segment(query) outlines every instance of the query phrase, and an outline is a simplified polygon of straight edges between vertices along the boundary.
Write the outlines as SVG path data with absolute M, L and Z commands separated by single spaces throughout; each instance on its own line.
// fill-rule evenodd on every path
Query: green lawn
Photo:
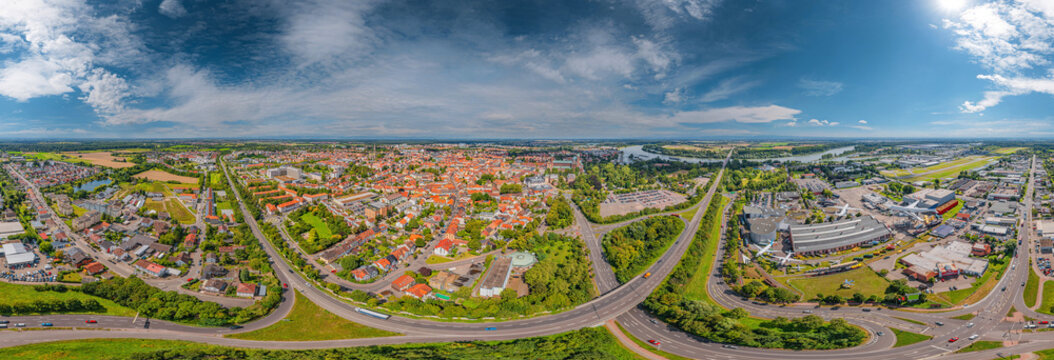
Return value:
M 889 284 L 887 280 L 876 273 L 868 267 L 862 267 L 857 269 L 841 273 L 816 277 L 795 278 L 787 281 L 789 285 L 803 292 L 803 300 L 812 300 L 819 294 L 826 296 L 834 294 L 847 298 L 858 292 L 866 297 L 872 295 L 882 296 Z M 854 281 L 854 285 L 849 288 L 842 288 L 843 281 L 848 279 Z
M 714 220 L 713 226 L 709 229 L 704 229 L 700 228 L 699 231 L 705 230 L 709 232 L 708 240 L 705 244 L 705 250 L 702 261 L 689 282 L 685 294 L 685 298 L 695 300 L 703 300 L 713 304 L 718 305 L 709 296 L 706 289 L 706 284 L 712 270 L 714 259 L 720 240 L 721 225 L 720 217 Z M 720 201 L 719 209 L 724 209 L 728 199 L 722 195 L 716 194 L 713 200 Z
M 962 353 L 986 350 L 1004 347 L 1001 341 L 981 341 L 977 341 L 973 343 L 968 346 L 956 351 L 956 353 Z
M 953 318 L 953 319 L 966 320 L 970 320 L 974 318 L 976 314 L 970 313 L 967 314 L 962 315 L 954 317 Z
M 308 213 L 301 217 L 301 221 L 303 221 L 310 225 L 315 229 L 319 239 L 328 239 L 332 236 L 332 232 L 328 225 L 324 223 L 321 219 L 312 213 Z
M 975 280 L 970 288 L 960 289 L 936 294 L 936 297 L 945 299 L 949 303 L 953 305 L 958 305 L 964 303 L 973 303 L 979 301 L 990 292 L 994 288 L 1002 274 L 1006 269 L 1009 262 L 1005 261 L 1001 263 L 990 261 L 989 269 L 979 278 Z
M 1044 282 L 1043 288 L 1041 305 L 1035 311 L 1046 314 L 1054 315 L 1054 309 L 1051 308 L 1054 307 L 1054 280 L 1049 280 Z
M 122 306 L 110 300 L 88 295 L 74 291 L 67 291 L 62 293 L 50 291 L 40 292 L 33 290 L 30 285 L 17 285 L 4 282 L 0 282 L 0 303 L 11 304 L 22 302 L 30 302 L 38 300 L 50 300 L 57 299 L 61 300 L 72 299 L 93 299 L 99 302 L 107 311 L 98 314 L 121 316 L 135 316 L 136 312 L 135 310 Z
M 1046 350 L 1038 351 L 1032 353 L 1038 356 L 1040 360 L 1054 360 L 1054 349 L 1050 349 Z
M 245 333 L 226 335 L 226 337 L 247 340 L 272 341 L 302 341 L 346 339 L 393 336 L 398 336 L 399 334 L 372 328 L 346 320 L 321 308 L 296 291 L 295 305 L 289 314 L 281 321 L 266 328 Z
M 931 181 L 934 179 L 940 179 L 957 176 L 962 171 L 969 170 L 983 166 L 987 164 L 994 158 L 992 157 L 979 158 L 982 160 L 967 164 L 967 163 L 976 159 L 973 156 L 951 162 L 939 164 L 932 167 L 915 170 L 913 173 L 917 174 L 939 169 L 943 170 L 923 176 L 916 176 L 904 180 L 909 182 L 922 181 Z
M 920 342 L 926 341 L 932 339 L 932 336 L 928 335 L 920 334 L 902 330 L 894 328 L 891 329 L 896 337 L 896 342 L 894 347 L 898 347 L 905 346 Z
M 693 208 L 688 210 L 686 210 L 679 213 L 678 214 L 680 217 L 686 221 L 691 221 L 691 220 L 701 207 L 702 206 L 697 206 Z
M 217 212 L 221 211 L 222 210 L 234 210 L 230 201 L 225 201 L 223 202 L 217 202 L 216 205 Z
M 125 359 L 132 358 L 135 354 L 166 350 L 177 352 L 182 352 L 190 350 L 202 350 L 220 347 L 210 345 L 180 341 L 137 339 L 89 339 L 83 340 L 52 342 L 5 348 L 0 348 L 0 358 L 9 359 L 73 360 L 118 359 Z
M 1037 300 L 1038 295 L 1039 279 L 1038 275 L 1035 273 L 1031 266 L 1029 266 L 1028 278 L 1024 293 L 1024 301 L 1026 305 L 1030 307 L 1034 306 Z
M 460 260 L 476 256 L 467 251 L 460 253 L 454 258 L 436 255 L 430 255 L 426 260 L 426 264 L 439 264 L 454 261 Z

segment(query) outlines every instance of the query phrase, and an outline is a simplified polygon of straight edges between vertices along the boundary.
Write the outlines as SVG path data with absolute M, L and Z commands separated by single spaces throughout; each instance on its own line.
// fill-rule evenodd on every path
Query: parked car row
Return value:
M 1045 275 L 1050 276 L 1052 272 L 1051 263 L 1051 258 L 1037 258 L 1037 266 Z
M 56 276 L 49 271 L 47 272 L 43 270 L 36 270 L 18 274 L 11 271 L 7 271 L 1 274 L 0 277 L 1 278 L 13 281 L 36 282 L 52 282 L 56 280 Z

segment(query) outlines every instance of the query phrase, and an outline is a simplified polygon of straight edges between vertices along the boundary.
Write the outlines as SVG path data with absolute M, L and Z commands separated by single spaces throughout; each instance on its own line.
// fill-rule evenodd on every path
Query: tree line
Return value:
M 146 283 L 137 277 L 133 276 L 128 278 L 116 278 L 83 284 L 79 290 L 85 294 L 96 296 L 113 301 L 121 305 L 137 310 L 143 317 L 208 326 L 222 326 L 234 323 L 243 323 L 264 316 L 281 302 L 281 290 L 272 289 L 264 299 L 246 308 L 225 308 L 217 303 L 203 301 L 190 295 L 180 294 L 174 291 L 163 291 Z
M 655 261 L 683 230 L 684 224 L 681 219 L 671 216 L 660 216 L 645 219 L 616 229 L 604 235 L 602 242 L 605 258 L 611 266 L 619 283 L 624 283 L 640 273 Z

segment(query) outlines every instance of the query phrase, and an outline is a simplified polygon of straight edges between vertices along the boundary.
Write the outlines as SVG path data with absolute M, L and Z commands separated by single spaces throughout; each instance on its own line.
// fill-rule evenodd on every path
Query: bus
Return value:
M 386 320 L 391 317 L 389 315 L 370 310 L 357 307 L 354 310 L 365 315 L 371 316 L 377 318 Z

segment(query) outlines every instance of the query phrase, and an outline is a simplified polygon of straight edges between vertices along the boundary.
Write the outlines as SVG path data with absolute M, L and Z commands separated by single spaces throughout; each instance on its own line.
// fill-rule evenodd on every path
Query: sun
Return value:
M 936 0 L 938 5 L 942 10 L 949 11 L 954 11 L 962 9 L 966 4 L 968 0 Z

